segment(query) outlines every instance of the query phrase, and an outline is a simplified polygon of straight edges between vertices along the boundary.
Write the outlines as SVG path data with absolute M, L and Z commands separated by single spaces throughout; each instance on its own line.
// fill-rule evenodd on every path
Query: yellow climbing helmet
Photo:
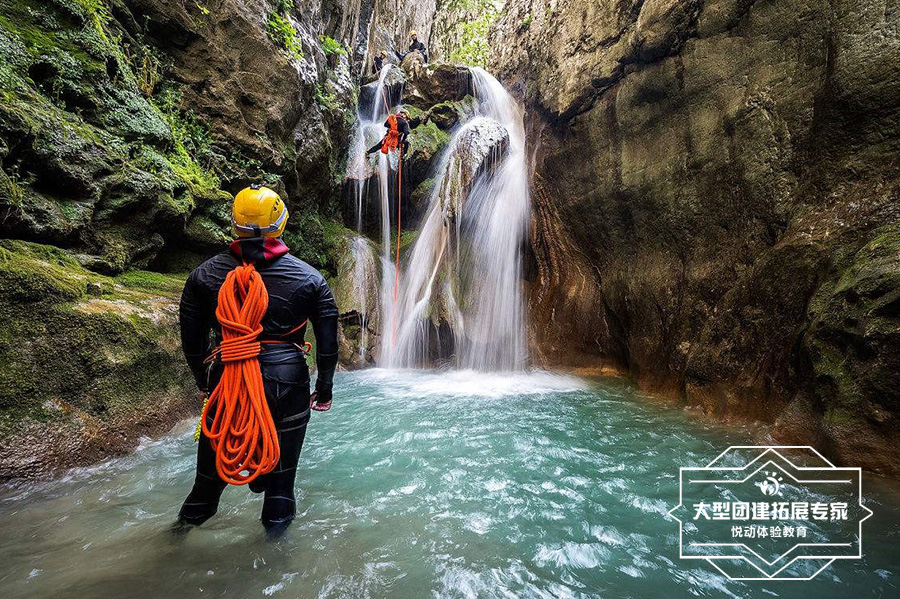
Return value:
M 235 234 L 239 237 L 278 237 L 282 235 L 288 219 L 288 212 L 284 203 L 276 192 L 271 189 L 258 184 L 254 184 L 238 193 L 234 201 L 232 221 Z
M 417 36 L 417 32 L 415 30 L 411 30 L 409 34 L 411 36 L 409 37 Z

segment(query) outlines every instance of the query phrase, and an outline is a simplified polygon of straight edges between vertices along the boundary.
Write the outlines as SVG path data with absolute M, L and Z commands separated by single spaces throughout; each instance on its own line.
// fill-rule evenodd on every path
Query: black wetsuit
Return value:
M 429 62 L 428 61 L 428 56 L 426 47 L 423 42 L 416 40 L 411 42 L 408 51 L 404 53 L 394 50 L 395 53 L 398 57 L 401 62 L 405 59 L 406 56 L 415 51 L 419 51 L 422 56 L 425 63 Z
M 399 141 L 403 149 L 403 156 L 407 155 L 410 145 L 409 141 L 407 139 L 410 133 L 410 126 L 407 120 L 398 116 L 397 119 L 397 126 L 399 134 L 400 134 Z M 367 150 L 366 155 L 368 155 L 380 151 L 387 136 L 385 136 L 376 144 Z M 385 120 L 384 126 L 389 129 L 390 125 L 389 120 Z
M 318 404 L 330 400 L 338 352 L 337 338 L 338 310 L 332 293 L 325 279 L 316 269 L 289 253 L 287 247 L 278 239 L 248 238 L 233 242 L 229 250 L 206 261 L 193 271 L 186 282 L 180 304 L 180 320 L 183 351 L 200 389 L 211 393 L 222 374 L 222 365 L 214 363 L 208 368 L 203 362 L 215 346 L 210 337 L 214 332 L 216 345 L 221 339 L 221 328 L 215 316 L 218 292 L 228 273 L 245 260 L 253 261 L 268 291 L 269 302 L 260 339 L 284 341 L 263 344 L 259 358 L 266 396 L 277 429 L 280 449 L 280 461 L 274 470 L 249 484 L 252 491 L 265 493 L 261 519 L 267 528 L 287 526 L 295 515 L 294 483 L 297 465 L 310 415 L 309 373 L 304 354 L 300 350 L 306 327 L 285 336 L 307 320 L 312 324 L 316 339 L 317 382 Z M 215 454 L 208 438 L 204 434 L 199 442 L 195 483 L 180 511 L 180 521 L 198 525 L 216 513 L 220 496 L 227 484 L 219 478 L 215 466 Z
M 377 76 L 380 73 L 383 67 L 383 58 L 380 56 L 376 56 L 373 61 L 374 72 Z

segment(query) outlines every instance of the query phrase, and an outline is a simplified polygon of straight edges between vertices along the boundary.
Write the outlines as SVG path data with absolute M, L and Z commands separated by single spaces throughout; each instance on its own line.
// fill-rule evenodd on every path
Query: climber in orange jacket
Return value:
M 384 137 L 376 144 L 366 151 L 367 156 L 380 150 L 382 153 L 387 154 L 395 150 L 399 147 L 402 147 L 403 156 L 407 154 L 410 145 L 407 139 L 410 133 L 409 118 L 408 110 L 402 109 L 395 114 L 389 115 L 386 120 L 384 125 L 388 130 Z

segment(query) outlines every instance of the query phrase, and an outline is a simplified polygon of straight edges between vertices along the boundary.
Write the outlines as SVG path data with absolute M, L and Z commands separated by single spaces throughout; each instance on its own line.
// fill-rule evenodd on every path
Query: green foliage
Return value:
M 473 18 L 455 24 L 455 35 L 460 43 L 450 56 L 450 60 L 472 66 L 487 67 L 489 55 L 488 35 L 492 24 L 499 14 L 499 10 L 494 0 L 458 0 L 462 8 L 472 14 Z
M 304 56 L 300 39 L 295 28 L 289 19 L 277 12 L 273 12 L 269 16 L 267 30 L 270 39 L 287 54 L 289 58 L 296 60 L 301 60 Z
M 104 40 L 109 40 L 107 32 L 107 26 L 112 17 L 110 10 L 104 0 L 74 0 L 74 2 L 81 10 L 83 14 L 90 22 L 98 35 Z
M 529 12 L 522 20 L 520 24 L 520 29 L 524 30 L 528 30 L 533 20 L 533 17 Z
M 339 42 L 328 36 L 322 35 L 319 38 L 322 49 L 325 55 L 329 57 L 335 55 L 343 55 L 347 52 Z
M 197 161 L 210 154 L 211 140 L 209 129 L 205 124 L 197 120 L 191 111 L 182 111 L 179 107 L 181 98 L 179 93 L 171 87 L 150 101 L 156 107 L 171 130 L 174 141 L 174 147 L 166 157 L 174 173 L 187 185 L 191 195 L 197 198 L 215 198 L 221 195 L 219 177 L 211 170 Z M 185 206 L 188 210 L 194 206 Z
M 316 91 L 316 99 L 320 109 L 325 112 L 333 112 L 339 109 L 340 107 L 337 97 L 332 93 L 326 89 L 325 85 L 319 84 Z

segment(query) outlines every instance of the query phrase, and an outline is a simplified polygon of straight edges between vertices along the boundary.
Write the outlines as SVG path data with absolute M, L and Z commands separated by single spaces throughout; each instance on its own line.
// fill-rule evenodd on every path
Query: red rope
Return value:
M 402 182 L 403 146 L 401 141 L 399 152 L 398 179 L 397 221 L 396 261 L 395 264 L 395 276 L 393 296 L 392 321 L 392 346 L 395 345 L 397 324 L 397 303 L 400 273 L 399 263 L 400 259 L 401 229 Z

